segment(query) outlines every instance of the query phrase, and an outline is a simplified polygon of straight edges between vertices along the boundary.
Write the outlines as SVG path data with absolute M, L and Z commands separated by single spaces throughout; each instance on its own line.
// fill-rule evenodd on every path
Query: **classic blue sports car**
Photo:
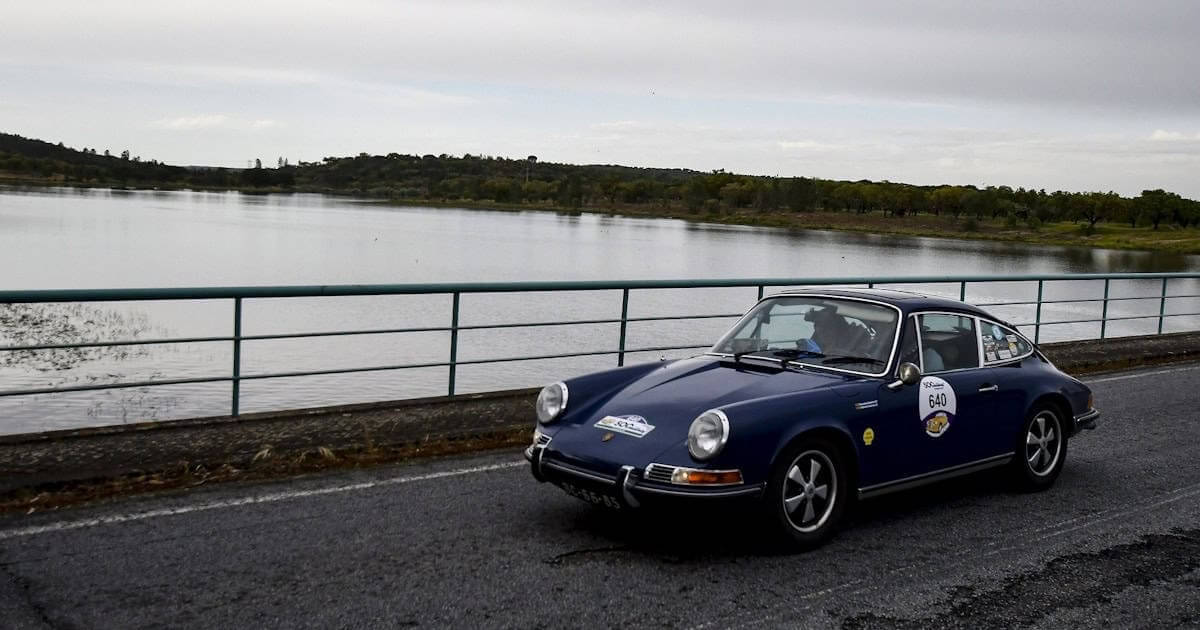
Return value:
M 1087 385 L 1057 369 L 1035 345 L 1002 320 L 963 302 L 892 290 L 825 289 L 792 291 L 764 298 L 705 354 L 685 359 L 627 366 L 574 378 L 544 387 L 536 402 L 538 425 L 526 456 L 538 481 L 550 481 L 577 498 L 617 508 L 631 508 L 656 499 L 682 498 L 698 502 L 737 497 L 756 499 L 774 531 L 795 547 L 811 547 L 832 535 L 850 502 L 992 467 L 1008 466 L 1015 481 L 1031 491 L 1052 485 L 1064 465 L 1069 437 L 1094 426 L 1099 415 Z

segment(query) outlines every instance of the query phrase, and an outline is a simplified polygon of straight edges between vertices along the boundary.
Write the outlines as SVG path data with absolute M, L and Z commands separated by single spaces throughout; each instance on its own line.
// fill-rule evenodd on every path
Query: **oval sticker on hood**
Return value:
M 637 415 L 626 415 L 622 416 L 606 416 L 597 422 L 594 427 L 619 433 L 637 438 L 643 437 L 652 431 L 655 427 L 647 423 L 644 417 Z

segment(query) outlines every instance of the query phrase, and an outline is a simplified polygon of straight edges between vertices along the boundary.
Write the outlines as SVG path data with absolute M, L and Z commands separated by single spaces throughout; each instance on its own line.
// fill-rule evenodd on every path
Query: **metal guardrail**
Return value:
M 231 415 L 238 416 L 241 381 L 440 367 L 448 368 L 448 395 L 454 396 L 457 366 L 606 355 L 617 355 L 617 365 L 623 365 L 627 354 L 704 348 L 708 345 L 627 348 L 626 337 L 628 324 L 636 322 L 692 320 L 741 317 L 739 313 L 644 317 L 629 317 L 629 297 L 632 290 L 719 288 L 757 288 L 760 299 L 768 287 L 819 286 L 865 286 L 872 288 L 887 285 L 936 284 L 959 285 L 959 299 L 965 301 L 968 284 L 1007 282 L 1037 282 L 1036 301 L 975 303 L 979 306 L 1036 306 L 1036 316 L 1033 322 L 1016 322 L 1015 326 L 1034 326 L 1034 341 L 1038 343 L 1043 325 L 1100 323 L 1100 338 L 1105 338 L 1109 321 L 1158 319 L 1157 332 L 1161 335 L 1165 318 L 1200 315 L 1200 313 L 1166 313 L 1166 303 L 1170 299 L 1200 298 L 1200 294 L 1168 294 L 1168 282 L 1174 279 L 1200 279 L 1200 273 L 1114 273 L 1110 274 L 1085 274 L 783 278 L 713 279 L 645 281 L 607 281 L 342 285 L 48 290 L 0 290 L 0 304 L 230 299 L 233 304 L 232 335 L 153 339 L 132 339 L 76 343 L 0 346 L 0 352 L 5 352 L 209 342 L 232 342 L 232 369 L 229 375 L 9 390 L 0 390 L 0 397 L 217 382 L 231 382 Z M 242 333 L 242 300 L 300 297 L 407 295 L 436 295 L 452 296 L 448 326 L 396 328 L 248 335 Z M 429 333 L 449 332 L 448 361 L 289 372 L 241 374 L 241 345 L 246 341 L 379 334 Z M 620 318 L 466 325 L 460 325 L 460 307 L 462 294 L 621 290 Z M 555 354 L 468 360 L 458 360 L 458 336 L 461 331 L 584 325 L 620 324 L 616 349 Z M 1058 281 L 1103 281 L 1103 297 L 1053 300 L 1045 299 L 1045 283 Z M 1102 303 L 1101 318 L 1042 321 L 1043 305 L 1094 303 Z M 1110 297 L 1110 284 L 1119 280 L 1161 280 L 1159 296 Z M 1108 317 L 1110 301 L 1159 300 L 1158 314 Z

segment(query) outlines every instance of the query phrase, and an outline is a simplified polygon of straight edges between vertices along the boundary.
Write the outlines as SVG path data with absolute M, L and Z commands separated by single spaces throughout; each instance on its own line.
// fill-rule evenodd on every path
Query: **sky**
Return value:
M 365 153 L 536 155 L 540 161 L 725 170 L 751 174 L 1106 191 L 1135 195 L 1145 188 L 1163 188 L 1200 199 L 1200 3 L 1195 0 L 1008 0 L 847 0 L 843 2 L 662 0 L 576 2 L 569 0 L 441 1 L 355 0 L 226 1 L 0 0 L 0 131 L 184 165 L 244 166 L 257 157 L 266 164 Z

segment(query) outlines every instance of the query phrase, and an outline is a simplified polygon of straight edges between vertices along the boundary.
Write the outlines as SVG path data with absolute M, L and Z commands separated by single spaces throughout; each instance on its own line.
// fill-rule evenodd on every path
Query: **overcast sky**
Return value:
M 544 161 L 727 170 L 755 174 L 1114 191 L 1129 194 L 1158 186 L 1200 199 L 1200 3 L 1195 0 L 967 1 L 962 0 L 802 2 L 512 0 L 508 2 L 311 0 L 225 2 L 0 0 L 0 130 L 77 146 L 107 148 L 174 163 L 243 166 L 253 158 L 303 160 L 360 153 L 535 155 Z

